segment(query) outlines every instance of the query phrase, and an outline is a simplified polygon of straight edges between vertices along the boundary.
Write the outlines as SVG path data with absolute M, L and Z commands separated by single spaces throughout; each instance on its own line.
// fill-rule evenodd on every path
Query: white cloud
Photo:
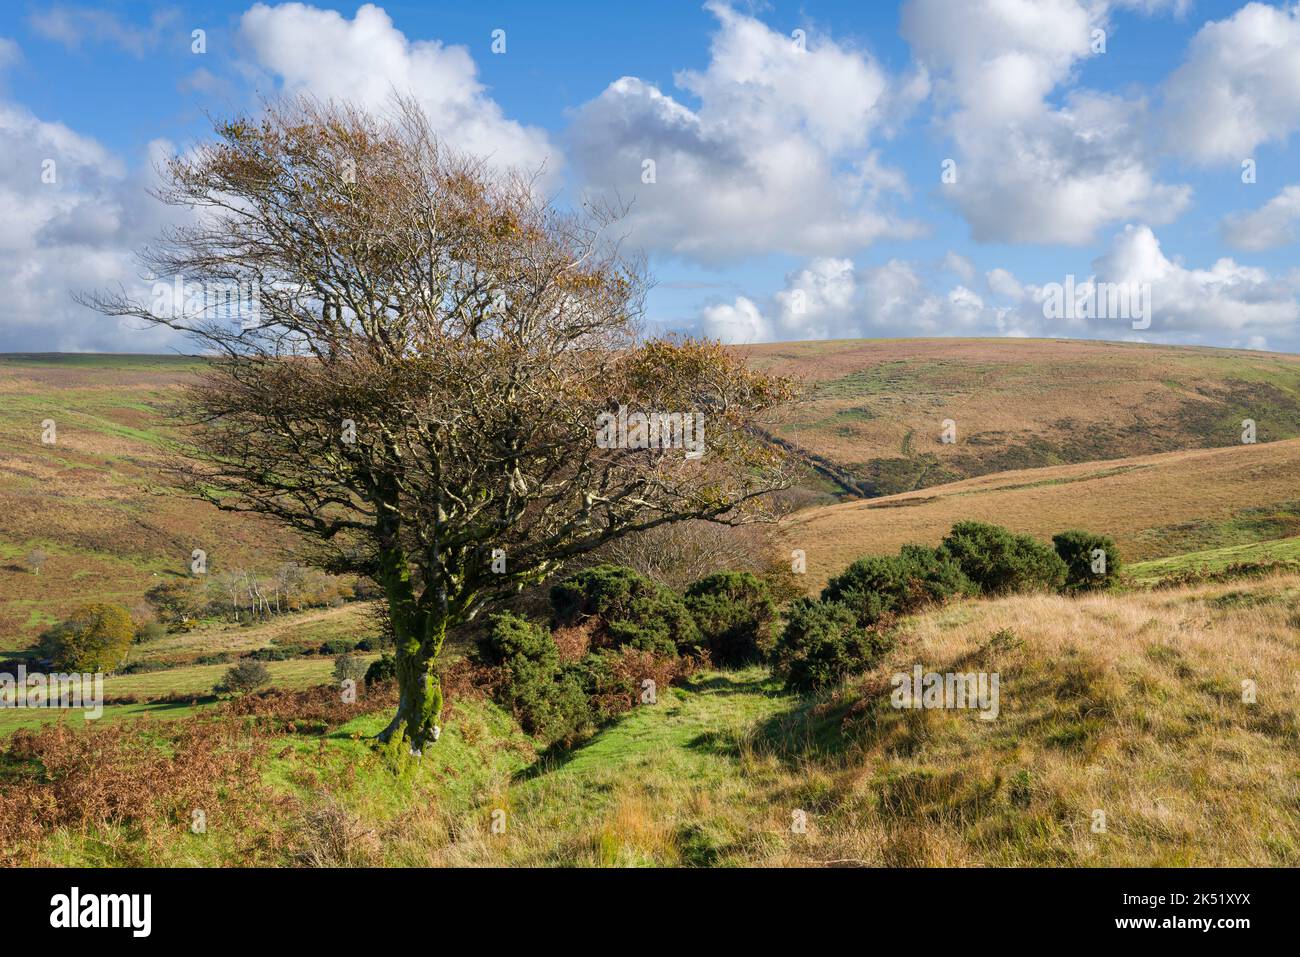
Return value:
M 79 50 L 82 45 L 100 42 L 112 44 L 139 58 L 157 48 L 166 32 L 179 18 L 179 11 L 167 8 L 158 9 L 152 15 L 147 25 L 136 25 L 124 21 L 111 11 L 60 4 L 32 13 L 29 18 L 30 25 L 37 34 L 60 43 L 72 50 Z M 188 30 L 184 35 L 188 46 Z
M 1265 269 L 1239 264 L 1230 258 L 1220 258 L 1207 269 L 1189 269 L 1166 258 L 1152 229 L 1144 226 L 1129 226 L 1116 236 L 1108 252 L 1093 264 L 1098 281 L 1150 283 L 1153 314 L 1151 333 L 1171 341 L 1191 339 L 1225 344 L 1248 335 L 1284 336 L 1295 342 L 1300 309 L 1295 283 L 1271 276 Z
M 1114 236 L 1107 251 L 1073 279 L 1077 288 L 1089 283 L 1134 283 L 1150 285 L 1151 321 L 1148 328 L 1134 327 L 1133 318 L 1047 318 L 1043 311 L 1050 283 L 1065 284 L 1067 276 L 1049 277 L 1043 285 L 1024 284 L 1005 268 L 994 268 L 986 273 L 988 297 L 965 282 L 947 289 L 914 263 L 894 259 L 878 267 L 857 268 L 849 259 L 820 258 L 786 277 L 786 287 L 764 302 L 742 296 L 730 304 L 714 304 L 701 311 L 696 331 L 733 342 L 872 337 L 958 336 L 1018 336 L 1135 339 L 1263 348 L 1260 343 L 1300 344 L 1300 270 L 1283 278 L 1224 257 L 1205 269 L 1188 268 L 1167 258 L 1149 226 L 1128 226 Z
M 1050 105 L 1048 98 L 1057 88 L 1070 83 L 1076 65 L 1093 54 L 1093 31 L 1107 27 L 1108 3 L 1077 0 L 908 0 L 902 12 L 902 31 L 916 55 L 936 78 L 936 91 L 953 110 L 942 122 L 956 147 L 956 182 L 941 184 L 942 194 L 955 204 L 970 225 L 975 240 L 1075 244 L 1089 243 L 1105 225 L 1132 218 L 1155 223 L 1169 222 L 1187 207 L 1191 191 L 1187 186 L 1159 183 L 1143 132 L 1147 124 L 1146 102 L 1079 89 L 1068 92 L 1061 107 Z
M 878 206 L 882 193 L 905 190 L 902 174 L 884 166 L 872 144 L 872 134 L 886 135 L 894 122 L 929 90 L 923 72 L 894 82 L 870 55 L 814 34 L 800 51 L 794 40 L 719 2 L 707 6 L 719 21 L 706 70 L 678 72 L 675 85 L 699 102 L 695 109 L 637 77 L 622 77 L 577 112 L 570 131 L 574 157 L 590 190 L 634 200 L 629 219 L 633 242 L 646 247 L 709 260 L 782 250 L 799 253 L 847 252 L 882 238 L 916 235 L 917 225 L 896 220 Z M 653 182 L 646 181 L 647 161 L 653 161 Z
M 970 282 L 976 274 L 975 268 L 969 259 L 949 249 L 943 262 L 944 269 L 956 275 L 966 282 Z
M 1262 250 L 1295 243 L 1300 239 L 1300 185 L 1291 185 L 1286 187 L 1259 209 L 1246 213 L 1228 215 L 1221 224 L 1221 234 L 1230 245 L 1247 250 Z
M 173 335 L 133 321 L 103 317 L 72 301 L 71 293 L 122 285 L 139 295 L 148 291 L 135 286 L 138 272 L 130 251 L 156 235 L 170 214 L 145 193 L 146 175 L 130 175 L 122 162 L 94 140 L 80 135 L 62 124 L 44 121 L 19 106 L 0 102 L 0 152 L 7 158 L 0 170 L 0 219 L 6 226 L 0 233 L 0 300 L 5 303 L 4 323 L 0 326 L 0 351 L 162 351 Z M 168 143 L 150 144 L 154 157 L 170 150 Z M 44 181 L 52 170 L 53 182 Z
M 986 273 L 986 281 L 990 289 L 995 295 L 1019 302 L 1025 298 L 1027 292 L 1012 273 L 1005 269 L 999 267 L 993 269 Z
M 1165 109 L 1163 119 L 1168 149 L 1202 163 L 1241 163 L 1262 143 L 1284 141 L 1300 127 L 1300 7 L 1280 8 L 1251 2 L 1227 19 L 1206 24 L 1191 41 L 1186 62 L 1171 75 L 1164 88 Z
M 733 304 L 712 305 L 701 311 L 698 332 L 732 342 L 748 342 L 888 336 L 932 336 L 1001 333 L 1011 327 L 999 324 L 1009 311 L 988 307 L 978 293 L 960 284 L 945 292 L 934 291 L 915 264 L 895 259 L 877 267 L 857 268 L 849 259 L 815 258 L 803 269 L 786 277 L 786 286 L 762 305 L 747 297 L 738 297 Z
M 294 2 L 273 7 L 258 3 L 243 14 L 239 34 L 248 45 L 258 65 L 280 79 L 287 90 L 311 94 L 323 99 L 347 100 L 364 107 L 383 108 L 394 92 L 414 95 L 427 112 L 438 135 L 453 147 L 489 159 L 498 167 L 516 167 L 530 174 L 545 168 L 545 181 L 554 184 L 563 159 L 544 131 L 508 119 L 477 78 L 477 66 L 466 47 L 443 44 L 436 40 L 408 40 L 383 9 L 370 3 L 360 7 L 352 20 L 333 12 Z
M 22 61 L 22 54 L 21 49 L 17 43 L 10 38 L 0 37 L 0 71 L 15 65 Z

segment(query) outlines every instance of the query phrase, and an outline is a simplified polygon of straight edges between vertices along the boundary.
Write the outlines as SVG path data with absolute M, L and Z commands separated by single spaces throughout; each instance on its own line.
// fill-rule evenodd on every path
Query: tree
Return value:
M 260 661 L 251 659 L 243 659 L 227 670 L 222 680 L 212 689 L 218 693 L 244 694 L 265 686 L 271 683 L 271 674 L 266 665 Z
M 357 655 L 344 653 L 334 658 L 333 676 L 336 682 L 340 684 L 350 679 L 359 685 L 364 681 L 369 666 L 366 660 Z
M 155 609 L 158 619 L 170 625 L 183 625 L 199 617 L 201 601 L 198 588 L 190 579 L 175 579 L 161 582 L 149 588 L 145 593 L 145 600 Z
M 47 553 L 40 549 L 34 549 L 25 556 L 25 563 L 34 575 L 39 575 L 42 567 L 46 562 L 48 557 Z
M 439 145 L 418 105 L 399 98 L 387 117 L 299 98 L 216 126 L 216 138 L 167 163 L 161 200 L 197 213 L 140 257 L 148 275 L 256 292 L 255 306 L 229 316 L 226 301 L 158 311 L 122 293 L 82 299 L 109 315 L 134 317 L 185 331 L 214 357 L 185 399 L 183 453 L 174 473 L 186 489 L 224 509 L 259 512 L 307 535 L 317 567 L 371 579 L 383 594 L 395 640 L 399 705 L 382 738 L 405 733 L 415 751 L 433 739 L 443 699 L 434 667 L 448 629 L 468 621 L 493 600 L 551 575 L 566 562 L 623 535 L 693 518 L 738 524 L 765 517 L 767 492 L 790 485 L 788 465 L 753 429 L 759 417 L 791 396 L 791 383 L 752 371 L 716 342 L 644 339 L 637 333 L 647 277 L 611 235 L 617 212 L 603 207 L 565 215 L 534 196 L 529 179 L 496 173 Z
M 54 669 L 81 672 L 111 672 L 121 665 L 130 649 L 135 633 L 133 622 L 127 610 L 118 605 L 106 603 L 91 603 L 78 606 L 68 618 L 43 633 L 38 640 L 40 656 L 51 659 Z

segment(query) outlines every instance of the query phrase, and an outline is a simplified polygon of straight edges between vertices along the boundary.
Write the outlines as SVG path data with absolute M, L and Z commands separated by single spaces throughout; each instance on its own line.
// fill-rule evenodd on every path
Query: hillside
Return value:
M 67 825 L 43 833 L 22 831 L 21 804 L 0 804 L 0 831 L 25 835 L 4 845 L 7 860 L 49 864 L 146 865 L 533 865 L 1051 866 L 1190 865 L 1295 866 L 1300 863 L 1300 819 L 1294 814 L 1298 729 L 1292 676 L 1299 671 L 1300 576 L 1290 574 L 1235 584 L 1080 598 L 1034 595 L 955 603 L 904 621 L 901 644 L 883 663 L 833 695 L 802 699 L 781 691 L 763 668 L 701 673 L 616 722 L 569 754 L 544 756 L 498 707 L 474 696 L 456 700 L 440 742 L 418 762 L 374 753 L 360 737 L 383 726 L 385 714 L 341 715 L 326 735 L 215 724 L 211 730 L 172 730 L 158 721 L 144 734 L 205 742 L 204 778 L 193 774 L 198 752 L 186 750 L 186 766 L 148 785 L 159 803 L 118 805 L 118 823 Z M 975 710 L 898 710 L 890 707 L 890 677 L 918 665 L 937 671 L 996 671 L 1001 675 L 999 721 L 983 721 Z M 104 725 L 94 745 L 52 738 L 47 746 L 114 757 L 118 793 L 142 783 L 153 768 L 124 725 Z M 189 807 L 207 808 L 207 834 L 190 833 Z M 73 814 L 85 794 L 62 785 L 53 791 Z M 1244 680 L 1257 684 L 1254 704 L 1243 701 Z M 794 811 L 806 814 L 806 833 L 792 829 Z M 1105 831 L 1093 830 L 1098 810 L 1105 813 Z
M 799 377 L 808 386 L 808 398 L 789 410 L 771 431 L 778 437 L 821 458 L 841 481 L 826 488 L 871 496 L 894 494 L 999 471 L 1122 458 L 1152 453 L 1239 444 L 1243 418 L 1255 419 L 1260 443 L 1300 436 L 1300 356 L 1206 348 L 1067 340 L 945 338 L 784 343 L 743 347 L 743 352 L 758 367 Z M 957 442 L 940 442 L 941 423 L 947 418 L 956 424 Z
M 1295 454 L 1266 444 L 1300 435 L 1300 357 L 1254 352 L 1075 341 L 919 339 L 775 344 L 745 348 L 753 363 L 805 378 L 811 397 L 791 409 L 775 434 L 820 457 L 871 494 L 930 486 L 927 497 L 903 496 L 907 516 L 882 499 L 883 512 L 830 510 L 818 517 L 799 515 L 789 527 L 808 553 L 814 576 L 857 557 L 907 540 L 933 540 L 953 517 L 982 517 L 1042 534 L 1067 525 L 1106 522 L 1135 559 L 1292 536 L 1300 527 L 1282 472 Z M 22 650 L 47 626 L 89 595 L 135 608 L 150 585 L 185 573 L 192 549 L 203 548 L 212 570 L 243 566 L 269 570 L 292 553 L 293 541 L 266 523 L 165 494 L 157 468 L 166 453 L 162 411 L 199 364 L 186 356 L 0 355 L 0 652 Z M 1127 461 L 997 477 L 988 485 L 934 487 L 949 481 L 1004 470 L 1236 444 L 1244 417 L 1256 419 L 1260 445 L 1243 450 L 1241 459 L 1192 459 L 1192 472 L 1169 459 L 1166 466 Z M 939 421 L 956 421 L 959 441 L 949 446 L 937 442 Z M 35 548 L 50 556 L 38 576 L 25 567 L 24 557 Z M 1048 482 L 1044 491 L 1011 495 L 1007 485 Z M 57 443 L 40 442 L 45 419 L 57 423 Z M 1237 462 L 1264 463 L 1264 471 L 1238 472 Z M 813 485 L 835 492 L 836 484 L 809 477 Z
M 782 540 L 791 548 L 806 551 L 809 585 L 815 589 L 862 554 L 893 552 L 903 543 L 937 544 L 955 522 L 968 519 L 991 522 L 1047 541 L 1054 533 L 1075 527 L 1112 536 L 1126 560 L 1137 561 L 1300 535 L 1300 439 L 1272 443 L 1156 454 L 1113 461 L 1004 472 L 904 494 L 804 510 L 788 518 L 779 529 Z
M 193 358 L 154 356 L 54 355 L 0 357 L 0 597 L 0 652 L 26 648 L 43 628 L 89 597 L 136 607 L 150 584 L 186 573 L 193 548 L 206 550 L 212 570 L 244 564 L 267 569 L 282 559 L 290 542 L 271 526 L 252 517 L 222 513 L 210 506 L 163 493 L 157 468 L 166 453 L 160 412 L 197 365 Z M 38 548 L 49 555 L 38 576 L 24 567 L 24 556 Z M 42 421 L 54 420 L 56 442 L 42 443 Z

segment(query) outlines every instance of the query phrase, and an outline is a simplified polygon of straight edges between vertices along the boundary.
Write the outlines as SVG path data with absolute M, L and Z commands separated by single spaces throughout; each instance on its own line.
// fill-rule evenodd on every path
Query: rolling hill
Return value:
M 981 517 L 1040 534 L 1079 524 L 1114 533 L 1130 558 L 1142 559 L 1297 535 L 1296 447 L 1283 441 L 1300 435 L 1300 357 L 1256 352 L 1079 341 L 919 339 L 774 344 L 742 348 L 752 364 L 804 379 L 810 394 L 772 426 L 774 440 L 790 443 L 824 465 L 811 485 L 852 498 L 904 493 L 899 497 L 799 513 L 787 526 L 791 547 L 805 547 L 815 579 L 867 551 L 889 550 L 903 541 L 935 539 L 955 517 Z M 187 356 L 0 355 L 0 651 L 21 651 L 47 626 L 90 596 L 137 608 L 147 587 L 185 572 L 193 548 L 205 549 L 212 569 L 241 566 L 268 569 L 292 554 L 292 538 L 255 517 L 232 515 L 165 493 L 157 470 L 167 451 L 162 411 L 201 361 Z M 1240 446 L 1241 419 L 1254 418 L 1260 445 Z M 35 548 L 49 555 L 38 576 L 25 566 L 24 557 Z M 944 418 L 955 421 L 958 441 L 946 446 L 937 439 Z M 42 421 L 56 422 L 57 442 L 42 443 Z M 1197 454 L 1220 446 L 1223 456 Z
M 1124 458 L 1152 453 L 1240 444 L 1243 418 L 1254 419 L 1259 443 L 1300 436 L 1300 356 L 1260 352 L 1091 341 L 947 338 L 784 343 L 743 347 L 753 365 L 802 379 L 809 394 L 770 427 L 774 437 L 808 453 L 818 464 L 826 489 L 855 497 L 889 495 L 1001 471 Z M 956 443 L 941 442 L 942 422 L 948 418 L 956 425 Z
M 206 504 L 171 496 L 161 488 L 158 467 L 166 455 L 161 411 L 198 364 L 186 357 L 57 355 L 0 356 L 0 597 L 0 652 L 26 648 L 39 632 L 79 602 L 95 598 L 137 607 L 147 587 L 167 577 L 185 575 L 193 548 L 207 553 L 211 570 L 241 564 L 272 568 L 292 545 L 281 532 L 254 517 L 225 514 Z M 25 568 L 24 557 L 35 548 L 49 556 L 37 575 Z M 55 422 L 54 443 L 43 443 L 43 421 Z
M 1003 472 L 904 494 L 804 510 L 788 518 L 780 528 L 783 543 L 806 552 L 809 585 L 816 588 L 862 554 L 892 552 L 905 543 L 937 544 L 955 522 L 968 519 L 995 523 L 1048 541 L 1053 533 L 1076 527 L 1112 536 L 1125 560 L 1137 561 L 1300 535 L 1300 439 L 1272 443 L 1165 453 L 1102 462 Z

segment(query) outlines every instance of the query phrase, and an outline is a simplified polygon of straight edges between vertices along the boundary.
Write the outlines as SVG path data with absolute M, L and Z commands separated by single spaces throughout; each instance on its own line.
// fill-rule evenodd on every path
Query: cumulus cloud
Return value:
M 93 139 L 81 135 L 62 124 L 41 120 L 23 107 L 0 102 L 0 149 L 7 161 L 0 168 L 0 219 L 6 223 L 0 234 L 0 301 L 5 301 L 5 321 L 0 327 L 0 351 L 163 351 L 174 336 L 131 320 L 108 319 L 72 302 L 71 293 L 122 284 L 137 295 L 145 294 L 130 251 L 157 233 L 168 213 L 146 195 L 147 173 L 131 174 L 119 159 Z M 154 159 L 170 151 L 170 144 L 155 142 L 149 149 Z
M 1300 127 L 1300 6 L 1282 8 L 1251 2 L 1227 19 L 1206 24 L 1190 42 L 1187 59 L 1165 82 L 1163 123 L 1167 148 L 1200 163 L 1240 163 L 1266 142 L 1283 141 Z
M 338 13 L 298 3 L 269 6 L 258 3 L 245 12 L 240 21 L 240 34 L 258 66 L 278 78 L 287 91 L 350 101 L 363 107 L 384 108 L 394 92 L 414 95 L 427 112 L 438 135 L 455 148 L 486 158 L 500 167 L 514 167 L 531 174 L 544 170 L 544 183 L 554 183 L 563 161 L 545 131 L 509 120 L 479 81 L 475 62 L 465 46 L 445 45 L 437 40 L 408 40 L 383 9 L 370 3 L 360 7 L 351 21 Z
M 711 260 L 781 250 L 798 253 L 848 252 L 883 238 L 917 235 L 919 226 L 896 219 L 881 208 L 882 195 L 907 189 L 901 173 L 885 166 L 873 144 L 873 135 L 887 135 L 893 124 L 929 91 L 924 73 L 892 79 L 870 55 L 821 36 L 807 36 L 803 44 L 720 2 L 707 5 L 719 23 L 706 69 L 677 73 L 676 86 L 699 103 L 694 108 L 636 76 L 619 78 L 577 112 L 570 130 L 573 157 L 590 191 L 634 200 L 628 221 L 635 242 L 649 248 Z
M 762 305 L 743 295 L 730 304 L 715 304 L 702 309 L 697 331 L 732 342 L 757 342 L 808 339 L 829 339 L 886 336 L 921 336 L 1015 334 L 1023 331 L 1011 310 L 987 305 L 979 293 L 959 283 L 946 291 L 937 291 L 916 264 L 896 259 L 876 267 L 858 268 L 848 259 L 825 257 L 812 259 L 806 267 L 787 276 L 785 287 Z
M 1262 250 L 1292 244 L 1300 240 L 1300 185 L 1289 185 L 1257 210 L 1229 215 L 1221 222 L 1221 232 L 1226 242 L 1235 247 L 1248 250 Z
M 954 336 L 1020 336 L 1131 339 L 1265 348 L 1267 344 L 1293 349 L 1300 338 L 1300 271 L 1282 278 L 1224 257 L 1207 268 L 1189 268 L 1168 258 L 1150 227 L 1129 225 L 1114 236 L 1106 252 L 1075 276 L 1048 277 L 1042 284 L 1024 283 L 1004 267 L 988 270 L 982 290 L 966 282 L 946 288 L 917 264 L 894 259 L 879 267 L 858 268 L 848 259 L 819 258 L 786 277 L 785 287 L 765 302 L 742 296 L 729 303 L 712 304 L 701 310 L 695 331 L 732 342 L 871 337 Z M 1078 290 L 1110 283 L 1149 287 L 1150 325 L 1134 327 L 1135 316 L 1080 314 L 1049 318 L 1044 303 L 1066 280 Z
M 952 109 L 942 121 L 955 146 L 955 181 L 942 183 L 941 192 L 962 212 L 976 240 L 1076 244 L 1091 242 L 1105 225 L 1133 218 L 1159 224 L 1172 220 L 1188 206 L 1190 187 L 1159 182 L 1144 130 L 1148 124 L 1147 102 L 1081 89 L 1067 91 L 1060 106 L 1052 106 L 1048 96 L 1071 80 L 1075 66 L 1098 51 L 1110 4 L 1077 0 L 908 0 L 902 13 L 902 31 L 916 55 L 935 78 L 936 91 Z M 1143 8 L 1160 9 L 1166 4 L 1144 3 Z
M 1228 257 L 1218 259 L 1208 268 L 1190 269 L 1167 258 L 1151 228 L 1143 226 L 1128 226 L 1115 238 L 1108 252 L 1094 263 L 1097 279 L 1106 282 L 1151 283 L 1153 318 L 1151 333 L 1170 341 L 1187 340 L 1238 345 L 1253 336 L 1259 341 L 1282 337 L 1294 344 L 1300 312 L 1296 284 L 1284 278 L 1273 277 L 1265 269 L 1240 264 Z

